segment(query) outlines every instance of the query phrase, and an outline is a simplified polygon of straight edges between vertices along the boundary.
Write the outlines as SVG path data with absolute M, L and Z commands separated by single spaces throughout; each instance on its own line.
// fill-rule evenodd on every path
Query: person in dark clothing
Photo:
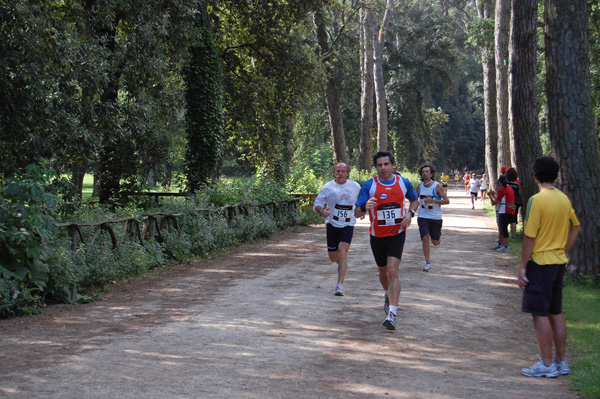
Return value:
M 514 196 L 515 212 L 512 218 L 510 225 L 511 237 L 514 240 L 516 237 L 516 233 L 518 221 L 519 212 L 522 202 L 521 203 L 520 183 L 517 172 L 512 166 L 506 170 L 505 174 L 507 178 L 508 184 L 513 190 Z

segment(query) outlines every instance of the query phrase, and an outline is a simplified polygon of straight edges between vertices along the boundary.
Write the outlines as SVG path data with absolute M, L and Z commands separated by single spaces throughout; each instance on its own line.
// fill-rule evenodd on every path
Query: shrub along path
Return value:
M 433 268 L 428 274 L 420 270 L 424 263 L 415 219 L 409 231 L 401 268 L 402 290 L 397 331 L 391 332 L 384 328 L 383 296 L 369 246 L 367 221 L 362 220 L 357 226 L 350 252 L 350 265 L 345 284 L 346 297 L 333 296 L 337 270 L 326 258 L 324 226 L 307 227 L 279 235 L 270 241 L 246 245 L 211 260 L 202 260 L 154 272 L 148 277 L 123 286 L 114 286 L 99 302 L 83 305 L 56 305 L 47 307 L 41 315 L 0 321 L 0 395 L 4 398 L 134 398 L 363 398 L 527 398 L 534 397 L 577 398 L 566 376 L 553 379 L 533 379 L 520 376 L 520 368 L 535 363 L 537 349 L 529 315 L 520 314 L 520 292 L 515 283 L 516 259 L 490 250 L 496 237 L 495 223 L 479 209 L 471 210 L 470 201 L 462 190 L 450 190 L 451 205 L 445 206 L 442 244 L 433 250 Z

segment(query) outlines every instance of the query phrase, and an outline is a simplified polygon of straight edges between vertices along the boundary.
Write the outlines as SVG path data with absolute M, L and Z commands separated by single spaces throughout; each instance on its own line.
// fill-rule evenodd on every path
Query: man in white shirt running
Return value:
M 449 200 L 447 196 L 446 191 L 435 179 L 435 167 L 426 163 L 419 168 L 419 172 L 422 181 L 419 185 L 417 191 L 419 198 L 418 218 L 417 220 L 422 241 L 423 251 L 426 263 L 422 271 L 429 272 L 431 268 L 430 257 L 430 242 L 435 246 L 439 245 L 441 239 L 442 217 L 441 205 L 449 204 Z
M 343 284 L 347 268 L 347 257 L 353 234 L 354 226 L 356 219 L 354 213 L 354 205 L 360 190 L 360 185 L 349 179 L 349 167 L 344 163 L 337 163 L 333 169 L 334 180 L 327 182 L 316 197 L 313 208 L 318 214 L 326 219 L 327 247 L 330 260 L 338 263 L 338 278 L 335 290 L 335 296 L 344 296 Z

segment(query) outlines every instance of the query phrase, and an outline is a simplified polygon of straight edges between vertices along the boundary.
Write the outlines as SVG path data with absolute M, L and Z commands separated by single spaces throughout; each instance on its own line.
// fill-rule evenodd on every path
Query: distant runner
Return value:
M 446 191 L 439 183 L 435 181 L 435 169 L 432 165 L 426 164 L 419 167 L 419 172 L 422 181 L 418 187 L 419 204 L 418 217 L 417 221 L 422 242 L 423 251 L 426 262 L 423 271 L 429 272 L 431 268 L 430 257 L 430 241 L 435 246 L 440 245 L 442 224 L 442 214 L 441 205 L 450 203 Z

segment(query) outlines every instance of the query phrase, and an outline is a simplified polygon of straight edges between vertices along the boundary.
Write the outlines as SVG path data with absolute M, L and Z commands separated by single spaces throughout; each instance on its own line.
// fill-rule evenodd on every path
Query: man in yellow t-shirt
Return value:
M 446 175 L 445 172 L 442 172 L 440 179 L 442 186 L 447 192 L 448 182 L 451 176 Z
M 565 355 L 567 329 L 562 313 L 562 292 L 563 278 L 568 260 L 566 255 L 574 244 L 580 231 L 579 222 L 567 196 L 552 185 L 558 176 L 559 164 L 551 157 L 537 158 L 533 165 L 534 178 L 540 192 L 529 199 L 524 224 L 524 235 L 520 268 L 518 276 L 518 285 L 523 289 L 522 312 L 531 313 L 538 343 L 540 361 L 529 368 L 522 368 L 522 375 L 533 377 L 552 377 L 571 373 Z M 553 343 L 555 348 L 555 357 L 552 356 Z

